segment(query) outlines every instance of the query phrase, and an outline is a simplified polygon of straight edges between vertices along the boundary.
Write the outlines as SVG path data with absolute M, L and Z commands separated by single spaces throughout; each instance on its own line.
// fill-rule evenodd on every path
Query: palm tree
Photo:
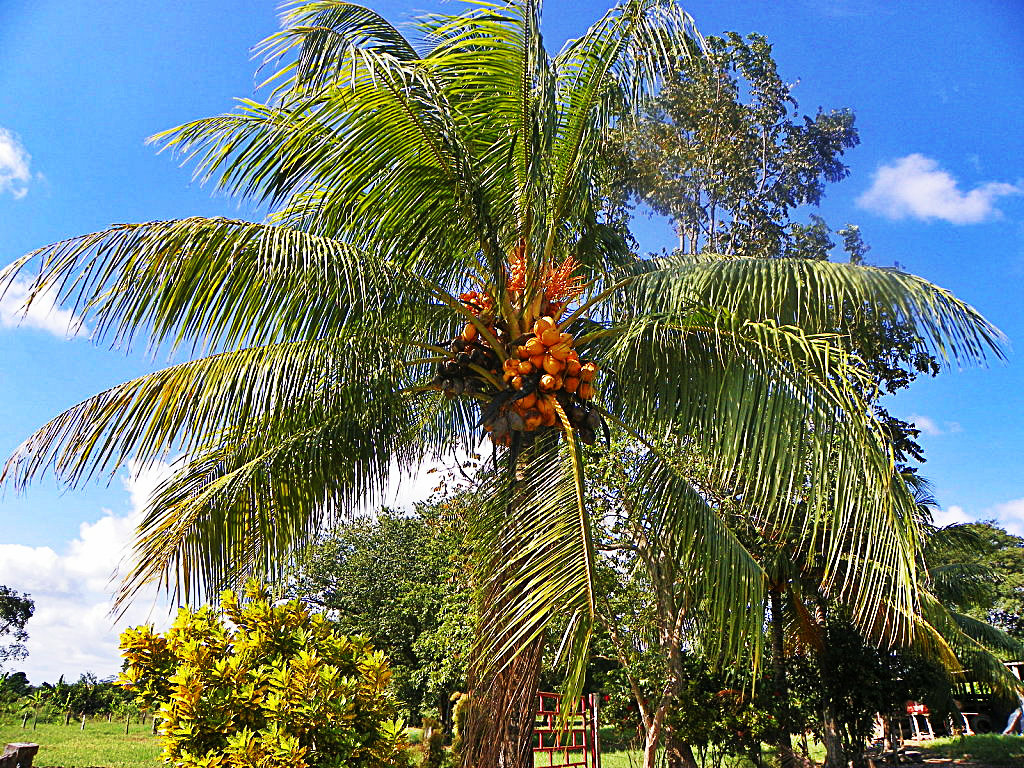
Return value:
M 970 362 L 998 353 L 998 334 L 975 310 L 920 278 L 890 270 L 818 262 L 702 257 L 637 258 L 602 214 L 599 159 L 603 136 L 617 120 L 628 120 L 684 56 L 700 55 L 700 39 L 686 13 L 661 0 L 626 0 L 552 56 L 543 45 L 538 1 L 516 0 L 418 19 L 413 42 L 373 10 L 337 0 L 305 0 L 286 6 L 283 28 L 259 49 L 276 67 L 266 102 L 242 100 L 235 112 L 186 124 L 156 138 L 195 161 L 197 177 L 271 209 L 264 223 L 202 218 L 120 225 L 43 248 L 8 267 L 7 280 L 36 258 L 41 264 L 29 298 L 54 287 L 86 315 L 95 341 L 128 344 L 141 335 L 151 348 L 190 349 L 195 358 L 111 388 L 67 410 L 26 440 L 7 462 L 2 476 L 19 488 L 48 470 L 71 487 L 137 459 L 142 465 L 179 453 L 174 475 L 156 494 L 139 529 L 135 566 L 119 596 L 155 581 L 187 600 L 258 573 L 278 572 L 329 518 L 354 512 L 380 494 L 393 471 L 413 471 L 431 456 L 475 447 L 486 430 L 496 450 L 489 505 L 474 523 L 486 559 L 477 700 L 504 753 L 466 757 L 480 765 L 524 760 L 540 645 L 552 615 L 570 616 L 562 644 L 572 690 L 578 690 L 594 615 L 593 560 L 581 447 L 612 425 L 648 444 L 664 434 L 685 434 L 723 482 L 784 526 L 795 518 L 794 487 L 826 489 L 828 524 L 855 531 L 863 553 L 900 577 L 873 583 L 910 612 L 916 564 L 906 557 L 899 505 L 912 503 L 892 487 L 892 454 L 861 399 L 865 373 L 834 333 L 842 306 L 879 307 L 917 330 L 925 346 L 949 362 Z M 761 629 L 755 612 L 733 609 L 760 602 L 760 569 L 669 457 L 653 450 L 643 476 L 708 583 L 707 614 L 727 652 Z
M 908 477 L 908 483 L 914 496 L 919 524 L 923 530 L 922 547 L 918 555 L 925 586 L 921 594 L 921 643 L 945 661 L 952 677 L 961 677 L 966 671 L 974 681 L 986 683 L 996 692 L 1012 700 L 1024 692 L 1021 682 L 1003 663 L 1002 659 L 1018 659 L 1024 657 L 1024 644 L 992 624 L 969 615 L 965 610 L 976 604 L 984 604 L 994 577 L 990 569 L 978 561 L 976 554 L 982 542 L 978 532 L 965 522 L 936 527 L 933 514 L 938 507 L 928 480 L 915 474 Z

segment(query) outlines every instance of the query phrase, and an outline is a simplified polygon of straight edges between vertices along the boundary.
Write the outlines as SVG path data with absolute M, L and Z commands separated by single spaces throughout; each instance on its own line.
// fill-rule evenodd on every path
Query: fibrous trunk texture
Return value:
M 538 638 L 522 649 L 512 662 L 496 673 L 478 673 L 471 687 L 469 709 L 462 741 L 462 768 L 533 768 L 534 729 L 540 668 L 544 644 L 542 638 Z

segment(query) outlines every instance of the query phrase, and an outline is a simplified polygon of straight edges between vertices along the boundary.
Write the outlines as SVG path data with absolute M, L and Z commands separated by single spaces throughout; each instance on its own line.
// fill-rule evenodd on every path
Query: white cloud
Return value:
M 1000 215 L 994 204 L 999 197 L 1024 193 L 1020 186 L 1002 182 L 986 182 L 965 193 L 960 190 L 956 179 L 940 167 L 934 159 L 915 153 L 881 166 L 875 173 L 872 186 L 856 200 L 859 206 L 895 220 L 911 217 L 923 220 L 940 219 L 955 224 L 978 223 Z
M 54 682 L 62 675 L 75 680 L 81 672 L 92 671 L 102 678 L 116 674 L 120 668 L 118 636 L 126 626 L 152 622 L 166 628 L 171 619 L 165 602 L 158 600 L 155 590 L 139 595 L 122 617 L 116 619 L 109 613 L 117 580 L 122 573 L 146 499 L 168 471 L 168 465 L 160 464 L 141 471 L 134 465 L 129 465 L 129 474 L 121 479 L 131 501 L 131 509 L 123 516 L 106 509 L 97 520 L 82 522 L 77 538 L 67 544 L 61 554 L 50 547 L 30 547 L 14 544 L 0 544 L 0 583 L 30 594 L 35 602 L 35 613 L 27 625 L 29 657 L 16 665 L 36 684 L 45 681 Z
M 936 525 L 942 527 L 954 524 L 954 523 L 971 522 L 972 520 L 965 512 L 961 506 L 953 505 L 944 510 L 933 510 L 933 520 Z
M 55 289 L 50 288 L 35 296 L 26 313 L 24 305 L 30 294 L 30 281 L 17 278 L 10 282 L 6 290 L 0 294 L 0 328 L 23 327 L 43 330 L 61 338 L 83 337 L 89 334 L 81 318 L 71 310 L 59 308 L 59 298 Z
M 389 478 L 380 499 L 370 500 L 366 506 L 373 513 L 378 506 L 409 510 L 418 503 L 426 501 L 433 495 L 443 493 L 447 494 L 466 486 L 476 471 L 474 465 L 482 460 L 481 453 L 471 453 L 460 447 L 454 453 L 443 458 L 428 459 L 418 467 L 409 472 L 399 472 L 397 464 L 392 463 L 389 470 Z
M 1007 531 L 1019 536 L 1024 536 L 1024 498 L 1019 498 L 998 504 L 994 506 L 986 517 L 994 517 L 1003 524 Z
M 946 509 L 935 512 L 934 520 L 937 525 L 947 525 L 958 522 L 972 522 L 984 520 L 993 520 L 1010 533 L 1019 536 L 1024 536 L 1024 498 L 1019 498 L 1000 503 L 982 510 L 977 513 L 969 512 L 957 505 L 951 505 Z
M 9 193 L 16 199 L 21 199 L 26 195 L 31 177 L 30 164 L 31 158 L 14 133 L 0 126 L 0 194 Z
M 953 421 L 944 421 L 941 425 L 933 419 L 925 415 L 915 413 L 910 415 L 909 420 L 920 430 L 922 434 L 932 437 L 936 437 L 951 434 L 957 434 L 963 431 L 959 422 Z
M 912 414 L 910 419 L 916 427 L 924 434 L 930 436 L 938 436 L 943 434 L 943 430 L 939 426 L 934 420 L 926 416 L 918 414 Z

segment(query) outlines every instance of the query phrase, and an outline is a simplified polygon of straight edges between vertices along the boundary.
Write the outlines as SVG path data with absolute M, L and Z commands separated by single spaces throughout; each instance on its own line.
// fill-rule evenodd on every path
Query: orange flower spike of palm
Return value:
M 548 277 L 544 296 L 548 304 L 548 308 L 556 321 L 567 305 L 580 296 L 585 288 L 585 280 L 580 276 L 574 276 L 573 274 L 579 266 L 577 261 L 571 256 L 566 258 L 560 266 L 552 270 Z
M 527 263 L 525 247 L 525 243 L 520 243 L 513 252 L 509 255 L 508 262 L 508 273 L 506 283 L 506 290 L 511 294 L 520 294 L 526 289 L 527 275 Z

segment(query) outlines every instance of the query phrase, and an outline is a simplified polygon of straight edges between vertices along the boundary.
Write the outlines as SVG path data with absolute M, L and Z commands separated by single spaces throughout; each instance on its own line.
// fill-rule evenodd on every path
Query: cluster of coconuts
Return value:
M 449 341 L 446 347 L 453 353 L 452 357 L 439 363 L 433 383 L 450 398 L 494 389 L 481 377 L 479 369 L 491 374 L 495 380 L 500 379 L 501 371 L 498 356 L 486 341 L 479 337 L 476 327 L 469 323 L 462 333 Z M 507 337 L 507 333 L 499 326 L 492 328 L 496 337 L 500 342 Z
M 595 363 L 581 361 L 573 348 L 574 340 L 571 334 L 560 332 L 554 319 L 545 315 L 536 321 L 532 334 L 515 348 L 515 355 L 503 363 L 503 379 L 516 393 L 484 427 L 490 432 L 492 441 L 499 444 L 508 444 L 514 432 L 532 433 L 542 428 L 562 427 L 558 412 L 559 406 L 582 440 L 589 444 L 595 442 L 597 429 L 602 426 L 601 415 L 588 402 L 594 395 L 593 380 L 599 370 Z
M 503 377 L 515 390 L 522 390 L 527 379 L 532 376 L 538 376 L 536 385 L 541 393 L 548 394 L 564 390 L 570 394 L 577 394 L 581 400 L 590 400 L 594 395 L 593 380 L 599 368 L 592 362 L 582 362 L 573 348 L 574 340 L 572 334 L 560 332 L 553 318 L 545 315 L 536 321 L 532 335 L 516 348 L 516 357 L 505 360 Z
M 592 445 L 605 423 L 598 410 L 589 402 L 595 395 L 593 381 L 599 369 L 595 363 L 581 360 L 573 347 L 575 340 L 571 334 L 560 332 L 551 314 L 540 317 L 533 325 L 532 333 L 514 340 L 502 321 L 494 321 L 492 299 L 485 294 L 472 291 L 460 294 L 460 301 L 482 321 L 496 341 L 511 354 L 504 362 L 471 322 L 459 335 L 442 345 L 452 354 L 438 364 L 432 384 L 450 397 L 480 394 L 491 400 L 491 406 L 484 409 L 483 425 L 496 445 L 510 445 L 517 433 L 521 444 L 529 444 L 539 432 L 564 428 L 558 413 L 560 408 L 582 442 Z

